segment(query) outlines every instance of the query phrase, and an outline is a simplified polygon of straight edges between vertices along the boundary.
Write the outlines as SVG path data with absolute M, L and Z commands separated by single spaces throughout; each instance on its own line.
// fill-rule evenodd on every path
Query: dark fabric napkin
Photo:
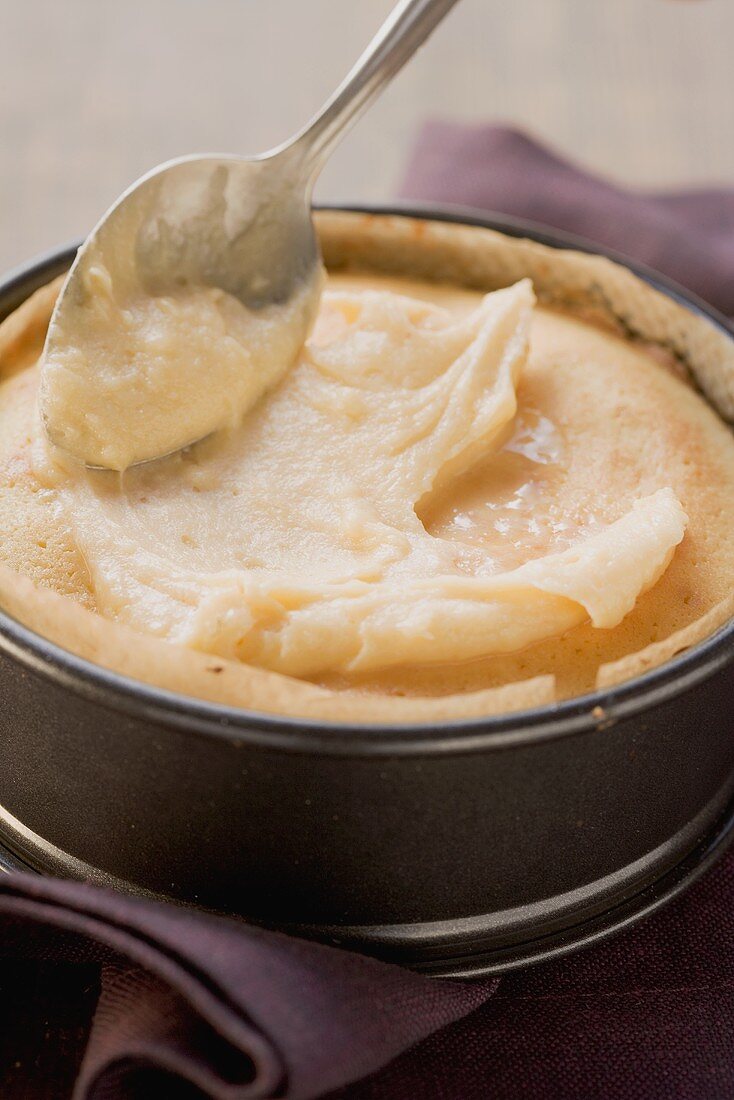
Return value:
M 281 1096 L 306 1100 L 364 1076 L 432 1033 L 471 1011 L 488 997 L 496 983 L 439 983 L 353 953 L 319 945 L 175 906 L 139 900 L 90 886 L 15 873 L 0 881 L 0 954 L 13 960 L 40 959 L 53 985 L 52 963 L 71 964 L 82 967 L 85 981 L 98 987 L 90 1040 L 73 1095 L 88 1098 L 209 1096 L 224 1100 Z M 23 1032 L 15 1026 L 7 989 L 3 989 L 3 1012 L 9 1012 L 2 1038 L 8 1090 L 25 1081 L 29 1051 L 19 1058 L 13 1044 L 25 1045 Z M 37 1081 L 40 1096 L 58 1097 L 51 1082 Z M 26 1007 L 27 1013 L 45 1013 L 44 997 Z
M 636 928 L 583 953 L 494 980 L 472 983 L 434 981 L 370 959 L 172 906 L 137 900 L 85 885 L 16 874 L 0 877 L 0 1099 L 9 1100 L 183 1100 L 285 1097 L 339 1100 L 664 1100 L 732 1100 L 734 1096 L 734 853 L 725 858 L 683 897 Z M 404 197 L 457 203 L 522 216 L 584 235 L 658 267 L 731 314 L 734 309 L 734 191 L 655 196 L 623 191 L 579 172 L 520 134 L 494 127 L 469 129 L 432 123 L 417 145 L 402 191 Z
M 623 189 L 571 165 L 548 148 L 516 130 L 500 126 L 461 126 L 434 120 L 425 125 L 411 157 L 400 193 L 406 199 L 462 205 L 527 219 L 583 237 L 645 263 L 677 281 L 726 314 L 734 316 L 734 189 L 702 189 L 678 192 L 653 193 Z

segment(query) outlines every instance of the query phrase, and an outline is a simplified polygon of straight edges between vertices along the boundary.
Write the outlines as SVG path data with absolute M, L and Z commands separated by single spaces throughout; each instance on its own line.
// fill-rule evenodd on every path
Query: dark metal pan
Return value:
M 734 792 L 734 623 L 663 666 L 614 689 L 507 717 L 407 727 L 342 726 L 266 716 L 173 695 L 90 665 L 0 614 L 0 836 L 7 866 L 24 866 L 189 902 L 368 951 L 433 973 L 459 975 L 497 971 L 564 952 L 611 933 L 672 897 L 721 851 L 731 832 Z M 15 272 L 0 284 L 0 316 L 9 313 L 34 289 L 67 267 L 74 251 L 66 248 Z M 580 243 L 515 221 L 424 208 L 404 214 L 485 226 L 561 248 Z M 726 322 L 696 300 L 644 271 L 641 276 L 731 334 Z

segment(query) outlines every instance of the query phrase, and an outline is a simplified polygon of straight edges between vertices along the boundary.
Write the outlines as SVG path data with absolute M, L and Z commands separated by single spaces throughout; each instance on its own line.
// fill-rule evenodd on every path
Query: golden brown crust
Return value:
M 36 362 L 42 350 L 51 313 L 65 276 L 62 275 L 37 290 L 0 324 L 0 378 L 5 379 Z
M 734 594 L 725 598 L 707 613 L 689 625 L 659 642 L 654 643 L 617 661 L 600 666 L 595 687 L 602 690 L 639 676 L 677 656 L 714 633 L 734 616 Z

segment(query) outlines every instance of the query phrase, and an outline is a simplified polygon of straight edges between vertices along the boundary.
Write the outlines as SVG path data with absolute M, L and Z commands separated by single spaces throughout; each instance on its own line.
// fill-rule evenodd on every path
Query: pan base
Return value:
M 619 895 L 606 906 L 581 906 L 575 915 L 571 908 L 562 918 L 539 917 L 529 922 L 524 932 L 488 933 L 493 917 L 474 917 L 454 922 L 441 922 L 435 944 L 425 945 L 425 925 L 370 928 L 318 928 L 311 926 L 280 926 L 280 930 L 370 954 L 432 976 L 459 979 L 479 978 L 549 961 L 593 945 L 628 928 L 665 905 L 691 886 L 726 850 L 734 838 L 734 796 L 730 797 L 722 813 L 696 840 L 692 849 L 667 868 L 620 900 Z M 17 871 L 60 874 L 74 878 L 82 877 L 129 892 L 153 896 L 125 882 L 111 882 L 109 877 L 90 868 L 82 876 L 80 864 L 61 869 L 55 859 L 52 866 L 43 866 L 37 849 L 27 862 L 28 849 L 18 855 L 9 836 L 0 837 L 0 872 L 9 873 Z M 472 923 L 477 928 L 477 935 L 467 934 Z M 696 826 L 693 821 L 685 832 Z

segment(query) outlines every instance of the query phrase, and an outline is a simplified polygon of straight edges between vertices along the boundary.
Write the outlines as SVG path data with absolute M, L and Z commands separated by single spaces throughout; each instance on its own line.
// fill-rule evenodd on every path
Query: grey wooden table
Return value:
M 118 192 L 141 172 L 167 157 L 193 151 L 259 151 L 281 140 L 312 112 L 358 53 L 389 8 L 390 0 L 43 0 L 0 0 L 0 270 L 87 230 Z M 734 0 L 463 0 L 426 48 L 337 152 L 319 186 L 319 198 L 378 200 L 393 194 L 412 139 L 422 119 L 430 115 L 469 120 L 495 119 L 525 125 L 587 165 L 621 180 L 647 186 L 698 182 L 734 182 L 734 84 L 733 78 Z

